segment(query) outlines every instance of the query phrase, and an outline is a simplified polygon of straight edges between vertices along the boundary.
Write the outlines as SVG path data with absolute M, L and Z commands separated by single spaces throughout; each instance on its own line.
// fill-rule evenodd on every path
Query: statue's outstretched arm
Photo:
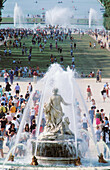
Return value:
M 65 105 L 72 105 L 70 104 L 65 102 L 63 98 L 61 96 L 61 102 Z

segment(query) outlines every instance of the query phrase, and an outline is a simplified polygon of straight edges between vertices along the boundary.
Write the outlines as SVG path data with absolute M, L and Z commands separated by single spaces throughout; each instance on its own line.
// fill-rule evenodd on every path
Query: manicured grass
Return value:
M 82 71 L 86 74 L 87 74 L 91 71 L 94 71 L 96 73 L 98 69 L 102 69 L 103 78 L 104 77 L 110 77 L 110 53 L 109 51 L 105 49 L 101 49 L 99 44 L 96 41 L 96 48 L 95 50 L 92 46 L 92 48 L 89 47 L 89 41 L 91 41 L 93 46 L 94 40 L 92 38 L 87 35 L 84 35 L 84 38 L 83 36 L 81 40 L 80 37 L 78 35 L 74 35 L 74 38 L 77 39 L 77 50 L 75 52 L 75 62 L 77 70 L 81 72 Z
M 99 45 L 96 42 L 96 49 L 90 48 L 89 45 L 89 41 L 91 41 L 93 45 L 94 40 L 90 37 L 88 35 L 84 35 L 81 40 L 80 36 L 75 34 L 74 36 L 73 34 L 74 39 L 73 42 L 76 42 L 77 46 L 76 50 L 74 50 L 75 60 L 76 69 L 80 74 L 83 70 L 84 73 L 88 75 L 91 72 L 89 71 L 93 71 L 96 73 L 98 69 L 102 69 L 103 77 L 109 77 L 110 75 L 110 52 L 105 49 L 101 49 Z M 28 54 L 29 52 L 29 47 L 31 46 L 33 47 L 32 52 L 31 67 L 36 67 L 36 65 L 39 65 L 40 69 L 40 71 L 46 71 L 48 67 L 49 64 L 50 66 L 50 55 L 53 54 L 54 58 L 56 55 L 58 63 L 60 63 L 60 55 L 63 55 L 64 59 L 64 66 L 71 65 L 70 45 L 71 42 L 68 36 L 68 39 L 63 41 L 64 42 L 58 42 L 58 46 L 63 48 L 62 54 L 58 53 L 58 51 L 55 47 L 55 41 L 51 39 L 52 40 L 48 40 L 48 41 L 43 52 L 40 52 L 37 43 L 34 47 L 31 42 L 32 36 L 29 36 L 28 40 L 27 38 L 26 38 L 22 40 L 22 45 L 24 41 L 25 43 L 25 45 L 28 49 Z M 21 65 L 24 66 L 29 66 L 28 60 L 28 56 L 24 55 L 23 57 L 22 54 L 22 48 L 13 48 L 11 44 L 12 56 L 8 56 L 7 54 L 6 58 L 3 54 L 4 52 L 4 46 L 0 46 L 0 52 L 2 55 L 2 59 L 0 63 L 0 69 L 7 68 L 9 69 L 13 67 L 14 67 L 15 69 L 16 65 L 13 65 L 12 62 L 14 58 L 18 61 L 19 57 L 20 58 L 22 62 Z M 49 48 L 50 41 L 53 45 L 53 49 L 51 51 Z M 7 50 L 8 52 L 8 47 Z

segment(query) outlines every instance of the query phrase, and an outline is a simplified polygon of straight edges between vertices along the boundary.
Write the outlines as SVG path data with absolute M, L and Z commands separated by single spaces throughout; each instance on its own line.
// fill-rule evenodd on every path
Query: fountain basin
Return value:
M 50 165 L 67 165 L 74 164 L 74 161 L 75 159 L 71 157 L 67 158 L 61 157 L 44 157 L 38 156 L 36 157 L 38 161 L 39 166 L 40 165 L 45 165 L 43 166 Z
M 37 151 L 36 155 L 37 155 L 38 164 L 45 166 L 46 165 L 63 165 L 74 164 L 74 159 L 76 159 L 77 155 L 76 147 L 75 146 L 74 137 L 71 135 L 64 135 L 56 136 L 58 135 L 54 135 L 52 136 L 42 136 L 39 141 L 38 139 L 37 147 Z M 35 139 L 33 142 L 32 140 L 32 150 L 35 151 L 36 143 Z M 36 153 L 31 153 L 34 154 Z

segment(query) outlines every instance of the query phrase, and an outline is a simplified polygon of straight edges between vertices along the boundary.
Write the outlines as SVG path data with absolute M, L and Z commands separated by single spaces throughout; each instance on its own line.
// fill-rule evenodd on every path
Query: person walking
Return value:
M 98 109 L 96 112 L 95 118 L 96 116 L 96 125 L 99 125 L 101 120 L 101 115 Z
M 94 107 L 90 107 L 92 108 L 89 110 L 90 119 L 92 124 L 93 124 L 94 116 L 95 112 Z
M 105 86 L 102 91 L 101 92 L 101 93 L 103 97 L 103 102 L 105 102 L 106 96 L 106 91 Z
M 9 75 L 6 70 L 4 74 L 5 83 L 9 82 L 8 81 L 8 77 Z
M 20 92 L 20 87 L 18 83 L 17 83 L 15 87 L 15 92 L 18 97 Z
M 27 91 L 29 91 L 29 94 L 32 92 L 33 88 L 31 83 L 31 81 L 27 87 Z
M 95 135 L 96 135 L 96 139 L 98 143 L 99 142 L 101 138 L 101 131 L 98 125 L 96 128 L 97 129 Z
M 11 84 L 13 84 L 14 76 L 13 71 L 11 71 L 9 75 L 10 76 L 10 80 Z
M 92 92 L 90 86 L 91 85 L 88 85 L 87 90 L 87 103 L 89 98 L 90 102 L 91 100 Z
M 83 129 L 88 130 L 88 124 L 87 126 L 88 122 L 86 115 L 85 113 L 82 118 L 83 128 Z

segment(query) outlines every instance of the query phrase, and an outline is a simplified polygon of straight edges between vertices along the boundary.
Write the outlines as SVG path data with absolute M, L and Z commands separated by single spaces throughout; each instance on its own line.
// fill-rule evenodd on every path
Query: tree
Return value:
M 104 5 L 105 9 L 105 11 L 103 15 L 104 19 L 104 27 L 108 30 L 110 30 L 110 0 L 100 0 L 100 2 Z
M 2 20 L 2 10 L 4 6 L 4 3 L 8 0 L 0 0 L 0 23 Z

